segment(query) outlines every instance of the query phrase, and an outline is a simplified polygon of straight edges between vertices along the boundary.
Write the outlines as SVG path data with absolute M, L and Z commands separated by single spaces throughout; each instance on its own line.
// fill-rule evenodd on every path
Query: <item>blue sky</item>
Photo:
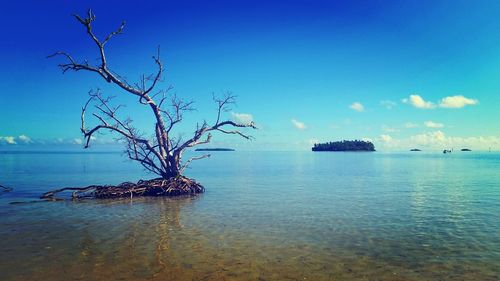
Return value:
M 98 87 L 127 105 L 124 114 L 132 117 L 137 127 L 149 133 L 151 126 L 150 112 L 134 104 L 135 100 L 89 73 L 62 73 L 56 66 L 61 60 L 44 58 L 51 53 L 62 49 L 77 58 L 93 61 L 99 56 L 81 25 L 71 17 L 72 13 L 84 14 L 91 7 L 97 16 L 94 26 L 97 34 L 103 36 L 118 27 L 122 20 L 128 21 L 124 33 L 108 44 L 108 59 L 111 67 L 131 81 L 154 70 L 153 56 L 159 44 L 167 71 L 163 86 L 174 85 L 177 95 L 196 101 L 197 111 L 188 115 L 179 130 L 189 135 L 197 121 L 216 117 L 211 95 L 231 91 L 238 95 L 238 104 L 226 118 L 252 118 L 261 129 L 250 133 L 256 138 L 250 142 L 230 136 L 215 136 L 213 146 L 230 146 L 245 150 L 309 150 L 312 142 L 345 139 L 371 139 L 379 150 L 406 150 L 413 147 L 433 149 L 470 147 L 474 149 L 500 149 L 500 20 L 500 1 L 329 1 L 187 1 L 138 3 L 117 1 L 53 1 L 46 3 L 35 1 L 13 1 L 1 4 L 0 31 L 1 88 L 0 97 L 0 148 L 50 145 L 78 143 L 80 110 L 90 89 Z M 96 143 L 108 143 L 112 136 L 102 135 Z

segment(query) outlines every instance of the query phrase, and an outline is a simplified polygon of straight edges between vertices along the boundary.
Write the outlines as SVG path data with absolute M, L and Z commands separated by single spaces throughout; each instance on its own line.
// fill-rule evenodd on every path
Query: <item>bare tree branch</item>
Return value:
M 208 158 L 212 155 L 208 154 L 207 154 L 199 156 L 193 157 L 192 157 L 185 162 L 180 169 L 180 173 L 182 173 L 189 165 L 192 161 L 204 159 L 204 158 Z
M 118 35 L 123 33 L 123 30 L 125 26 L 126 22 L 124 21 L 123 21 L 120 27 L 115 31 L 109 34 L 104 40 L 102 44 L 104 46 L 113 36 Z
M 76 72 L 81 70 L 96 73 L 107 82 L 115 85 L 120 89 L 137 97 L 140 104 L 148 106 L 152 112 L 155 119 L 153 139 L 147 139 L 133 126 L 131 118 L 121 119 L 119 112 L 124 105 L 112 106 L 112 97 L 104 97 L 99 90 L 89 92 L 89 98 L 81 109 L 81 129 L 84 139 L 84 147 L 88 148 L 95 134 L 105 131 L 116 133 L 126 144 L 126 153 L 131 160 L 138 161 L 147 170 L 164 178 L 177 177 L 193 161 L 208 157 L 208 155 L 192 158 L 181 165 L 182 152 L 189 147 L 209 143 L 212 137 L 211 131 L 215 131 L 225 134 L 235 134 L 247 139 L 252 138 L 238 129 L 247 128 L 257 129 L 252 121 L 250 124 L 238 124 L 229 120 L 221 121 L 223 112 L 227 112 L 231 106 L 235 104 L 235 97 L 232 93 L 228 93 L 222 98 L 213 97 L 218 109 L 215 122 L 212 126 L 205 122 L 198 124 L 192 137 L 185 141 L 180 137 L 171 137 L 174 131 L 174 127 L 182 121 L 185 113 L 194 110 L 193 101 L 185 101 L 174 95 L 169 95 L 172 85 L 164 90 L 156 89 L 161 81 L 164 69 L 160 54 L 160 46 L 157 50 L 157 54 L 153 58 L 157 68 L 153 75 L 141 75 L 137 83 L 129 84 L 123 76 L 111 70 L 107 63 L 105 45 L 114 37 L 123 33 L 125 22 L 109 34 L 101 41 L 94 32 L 92 24 L 96 19 L 95 14 L 90 9 L 85 17 L 74 15 L 75 19 L 84 26 L 88 35 L 98 48 L 100 62 L 97 66 L 89 64 L 87 60 L 79 62 L 66 52 L 60 51 L 48 56 L 49 58 L 58 57 L 64 58 L 65 62 L 58 64 L 65 74 L 69 69 Z M 97 120 L 97 125 L 87 128 L 86 112 L 92 109 L 91 115 Z
M 238 124 L 234 122 L 229 120 L 220 122 L 220 119 L 222 111 L 229 111 L 229 105 L 234 104 L 235 96 L 228 93 L 223 99 L 218 99 L 214 97 L 214 99 L 218 105 L 217 116 L 215 124 L 209 127 L 205 121 L 202 126 L 197 128 L 192 138 L 188 140 L 183 144 L 179 146 L 176 151 L 179 155 L 185 148 L 207 143 L 210 141 L 210 134 L 206 141 L 200 141 L 200 138 L 206 133 L 212 131 L 218 131 L 225 134 L 236 134 L 247 139 L 251 139 L 251 136 L 245 134 L 237 130 L 227 130 L 222 127 L 229 126 L 239 128 L 249 128 L 258 129 L 253 122 L 246 124 Z

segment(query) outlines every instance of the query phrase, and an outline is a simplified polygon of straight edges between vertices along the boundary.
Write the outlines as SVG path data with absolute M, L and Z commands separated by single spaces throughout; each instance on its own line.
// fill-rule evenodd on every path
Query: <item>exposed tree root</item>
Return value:
M 125 182 L 116 186 L 108 185 L 103 186 L 97 185 L 93 185 L 85 187 L 68 187 L 55 190 L 44 193 L 40 198 L 43 199 L 47 199 L 58 200 L 54 195 L 67 191 L 72 191 L 72 199 L 85 198 L 116 198 L 123 197 L 146 196 L 169 196 L 192 195 L 204 192 L 204 187 L 192 179 L 181 176 L 175 178 L 165 179 L 161 178 L 149 180 L 141 180 L 136 183 L 129 182 Z

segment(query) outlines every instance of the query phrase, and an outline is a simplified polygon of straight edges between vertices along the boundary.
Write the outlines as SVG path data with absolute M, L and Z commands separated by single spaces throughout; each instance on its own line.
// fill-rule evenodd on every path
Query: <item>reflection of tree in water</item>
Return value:
M 182 261 L 178 260 L 178 255 L 172 248 L 174 236 L 182 231 L 181 212 L 183 207 L 193 203 L 196 197 L 180 198 L 134 198 L 132 202 L 128 200 L 99 201 L 95 203 L 108 205 L 100 213 L 98 218 L 82 222 L 85 226 L 79 233 L 77 250 L 78 261 L 71 264 L 72 273 L 81 276 L 115 279 L 125 278 L 144 279 L 167 274 Z M 128 208 L 126 204 L 131 204 L 133 208 Z
M 157 216 L 158 220 L 154 225 L 157 242 L 156 240 L 155 259 L 156 265 L 154 277 L 168 270 L 169 266 L 176 260 L 172 257 L 174 253 L 171 249 L 171 232 L 180 231 L 183 227 L 180 216 L 182 206 L 195 200 L 195 196 L 190 198 L 176 199 L 161 198 L 158 201 L 158 212 Z

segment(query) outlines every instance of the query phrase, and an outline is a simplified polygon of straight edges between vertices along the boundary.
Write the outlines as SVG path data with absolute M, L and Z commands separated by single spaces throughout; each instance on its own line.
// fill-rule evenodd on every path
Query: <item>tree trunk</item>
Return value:
M 212 132 L 237 135 L 249 140 L 251 137 L 241 132 L 238 128 L 257 128 L 253 121 L 244 124 L 229 120 L 221 121 L 221 113 L 229 111 L 231 105 L 235 104 L 235 96 L 229 92 L 222 98 L 212 97 L 217 105 L 217 117 L 214 123 L 210 125 L 205 121 L 196 125 L 194 135 L 183 142 L 181 136 L 177 138 L 172 137 L 172 129 L 183 120 L 183 113 L 194 110 L 192 101 L 185 101 L 167 93 L 172 87 L 159 91 L 156 87 L 161 82 L 164 68 L 160 58 L 160 48 L 153 58 L 158 68 L 157 72 L 150 77 L 143 74 L 139 83 L 130 83 L 122 76 L 113 72 L 108 68 L 105 50 L 106 43 L 114 36 L 122 33 L 125 23 L 124 21 L 116 31 L 110 32 L 104 40 L 100 40 L 93 31 L 92 24 L 96 18 L 93 12 L 89 10 L 86 17 L 74 16 L 86 29 L 87 33 L 99 49 L 100 61 L 99 65 L 92 65 L 85 60 L 81 63 L 74 59 L 66 52 L 57 52 L 48 57 L 63 56 L 67 61 L 58 65 L 64 73 L 69 70 L 78 71 L 82 70 L 95 73 L 102 77 L 106 82 L 115 84 L 119 88 L 138 98 L 139 103 L 149 107 L 152 111 L 155 119 L 154 138 L 144 138 L 142 132 L 132 126 L 132 119 L 128 118 L 123 120 L 117 112 L 123 105 L 113 106 L 111 103 L 112 97 L 106 97 L 102 95 L 99 89 L 89 92 L 90 97 L 82 108 L 81 115 L 81 129 L 84 139 L 84 147 L 88 148 L 94 135 L 103 131 L 110 131 L 119 135 L 126 145 L 125 151 L 130 159 L 138 162 L 148 171 L 160 177 L 149 181 L 141 181 L 136 184 L 126 183 L 116 186 L 91 186 L 94 195 L 99 198 L 141 195 L 169 195 L 194 194 L 203 192 L 204 188 L 193 180 L 182 176 L 183 172 L 192 161 L 210 157 L 209 154 L 191 157 L 186 161 L 181 161 L 183 151 L 194 146 L 210 143 Z M 85 119 L 87 107 L 95 109 L 90 114 L 96 118 L 97 124 L 89 127 Z M 78 189 L 70 189 L 57 190 L 56 193 L 66 190 L 75 190 L 83 194 L 90 188 Z M 48 193 L 47 197 L 52 197 L 54 193 Z

